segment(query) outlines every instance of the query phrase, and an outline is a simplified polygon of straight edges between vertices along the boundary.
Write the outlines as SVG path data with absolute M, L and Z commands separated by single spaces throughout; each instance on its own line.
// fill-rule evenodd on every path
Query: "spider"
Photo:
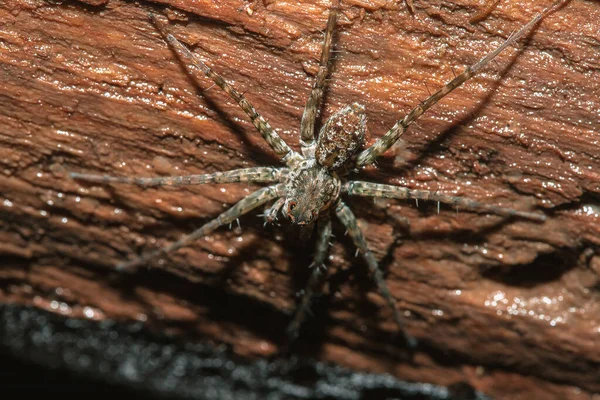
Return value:
M 511 209 L 454 196 L 423 190 L 414 190 L 407 187 L 353 180 L 348 177 L 358 172 L 360 168 L 371 164 L 393 146 L 409 126 L 427 110 L 456 88 L 471 78 L 501 52 L 515 42 L 563 1 L 557 0 L 512 34 L 497 48 L 469 67 L 424 101 L 417 105 L 371 146 L 364 150 L 366 126 L 365 107 L 359 103 L 348 104 L 329 117 L 315 136 L 316 118 L 322 103 L 340 0 L 333 0 L 329 12 L 318 71 L 300 122 L 300 153 L 290 147 L 240 92 L 168 32 L 166 25 L 150 12 L 148 16 L 156 28 L 189 70 L 202 72 L 236 102 L 246 114 L 285 167 L 254 167 L 207 174 L 154 178 L 124 177 L 71 173 L 73 179 L 106 184 L 112 183 L 133 184 L 145 187 L 192 185 L 211 183 L 254 182 L 273 184 L 255 191 L 218 216 L 190 234 L 167 246 L 116 265 L 118 271 L 130 271 L 161 256 L 175 251 L 209 234 L 219 227 L 233 222 L 239 217 L 260 206 L 267 206 L 264 216 L 267 222 L 273 222 L 281 213 L 296 225 L 316 228 L 317 241 L 307 287 L 286 332 L 291 342 L 298 336 L 300 327 L 310 308 L 312 298 L 323 281 L 327 251 L 332 233 L 332 217 L 336 216 L 344 226 L 367 265 L 379 293 L 391 308 L 400 332 L 408 348 L 415 348 L 417 341 L 405 329 L 403 320 L 376 259 L 370 250 L 354 215 L 341 196 L 366 196 L 378 198 L 429 200 L 441 203 L 505 217 L 543 221 L 547 218 L 542 214 Z

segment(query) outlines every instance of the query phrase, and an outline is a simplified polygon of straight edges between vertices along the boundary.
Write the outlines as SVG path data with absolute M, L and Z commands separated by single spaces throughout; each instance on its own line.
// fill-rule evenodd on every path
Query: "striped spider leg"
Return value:
M 293 166 L 300 162 L 304 157 L 292 150 L 246 98 L 222 77 L 195 55 L 172 35 L 168 32 L 164 24 L 151 13 L 147 15 L 161 34 L 182 60 L 191 73 L 199 71 L 210 79 L 235 101 L 246 114 L 271 148 L 287 166 Z M 239 182 L 266 183 L 282 182 L 290 171 L 286 168 L 257 167 L 210 174 L 152 178 L 116 177 L 90 174 L 70 173 L 71 178 L 84 181 L 106 184 L 114 183 L 133 184 L 143 187 L 193 185 L 209 183 L 235 183 Z M 122 271 L 128 271 L 145 264 L 161 255 L 173 252 L 192 243 L 198 239 L 210 233 L 219 227 L 230 223 L 250 211 L 275 199 L 280 198 L 285 194 L 285 185 L 279 184 L 261 189 L 244 198 L 232 207 L 190 234 L 175 242 L 170 245 L 117 265 L 116 269 Z M 279 200 L 276 204 L 282 204 Z
M 317 242 L 313 262 L 310 266 L 312 270 L 310 276 L 300 303 L 291 322 L 288 324 L 287 333 L 289 340 L 292 341 L 296 339 L 299 333 L 301 324 L 304 321 L 309 310 L 311 301 L 314 295 L 318 291 L 323 278 L 326 271 L 325 266 L 325 259 L 330 245 L 330 241 L 332 234 L 332 220 L 326 215 L 317 222 Z
M 120 177 L 75 173 L 69 173 L 70 177 L 74 179 L 104 184 L 116 183 L 121 184 L 133 184 L 143 187 L 152 187 L 173 186 L 194 185 L 210 183 L 236 183 L 241 182 L 264 183 L 276 183 L 278 184 L 260 189 L 249 195 L 221 214 L 216 218 L 208 222 L 190 234 L 168 246 L 124 262 L 117 265 L 116 269 L 120 271 L 131 271 L 135 268 L 150 262 L 160 256 L 172 252 L 189 245 L 198 239 L 207 235 L 219 227 L 233 222 L 241 216 L 256 208 L 284 195 L 284 185 L 278 182 L 284 180 L 289 171 L 287 168 L 255 167 L 207 174 L 167 177 L 146 178 L 136 177 Z
M 385 134 L 380 138 L 370 147 L 364 151 L 360 152 L 356 160 L 356 166 L 359 167 L 373 163 L 378 157 L 382 155 L 394 145 L 406 130 L 410 124 L 414 122 L 427 110 L 455 89 L 477 74 L 483 68 L 491 62 L 497 55 L 522 37 L 545 16 L 562 4 L 566 0 L 555 0 L 552 5 L 535 15 L 529 22 L 513 33 L 499 46 L 494 50 L 483 57 L 476 63 L 468 67 L 460 74 L 437 91 L 424 101 L 412 109 L 405 117 L 400 120 Z
M 221 76 L 194 54 L 184 45 L 171 34 L 167 30 L 164 24 L 152 13 L 147 13 L 150 19 L 164 38 L 182 60 L 184 65 L 191 73 L 198 72 L 202 73 L 210 79 L 237 103 L 250 119 L 255 127 L 272 149 L 286 165 L 292 166 L 303 159 L 299 154 L 291 149 L 287 144 L 275 131 L 265 119 L 257 112 L 252 104 L 246 99 L 244 95 L 237 90 Z
M 533 212 L 520 211 L 490 204 L 483 203 L 463 197 L 451 196 L 425 190 L 418 190 L 410 189 L 406 187 L 359 181 L 347 181 L 342 188 L 342 192 L 349 195 L 385 198 L 423 200 L 428 200 L 438 202 L 438 214 L 440 203 L 452 205 L 456 207 L 462 207 L 473 211 L 498 215 L 508 217 L 516 217 L 538 221 L 546 221 L 546 215 Z

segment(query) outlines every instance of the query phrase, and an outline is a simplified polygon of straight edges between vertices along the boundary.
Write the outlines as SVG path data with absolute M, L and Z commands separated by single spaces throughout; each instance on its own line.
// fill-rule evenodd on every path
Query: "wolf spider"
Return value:
M 300 154 L 291 148 L 287 144 L 244 96 L 167 31 L 165 24 L 152 14 L 147 14 L 160 33 L 189 69 L 202 72 L 234 100 L 248 116 L 261 135 L 285 165 L 281 168 L 269 167 L 255 167 L 208 174 L 155 178 L 123 177 L 70 173 L 71 177 L 80 180 L 106 184 L 111 183 L 135 184 L 144 187 L 191 185 L 210 183 L 254 182 L 274 184 L 256 191 L 195 231 L 170 245 L 117 265 L 119 271 L 129 270 L 152 261 L 161 255 L 175 251 L 209 234 L 217 228 L 230 223 L 253 209 L 274 201 L 265 213 L 266 220 L 272 222 L 280 212 L 297 225 L 316 225 L 318 235 L 311 273 L 305 292 L 287 330 L 290 341 L 295 339 L 310 307 L 311 299 L 322 281 L 325 259 L 332 234 L 332 213 L 337 216 L 364 258 L 379 292 L 393 311 L 394 318 L 408 346 L 413 348 L 417 341 L 405 330 L 403 320 L 376 260 L 370 249 L 353 213 L 342 199 L 340 195 L 403 199 L 429 200 L 442 203 L 506 217 L 516 217 L 539 221 L 547 219 L 543 214 L 516 210 L 440 193 L 391 185 L 353 180 L 347 178 L 361 167 L 371 164 L 395 144 L 409 126 L 438 101 L 472 77 L 501 52 L 519 39 L 563 0 L 556 1 L 511 35 L 498 47 L 463 72 L 414 108 L 371 146 L 361 151 L 365 142 L 366 120 L 365 107 L 359 103 L 348 105 L 334 113 L 323 125 L 315 138 L 315 121 L 322 102 L 340 0 L 333 0 L 327 23 L 318 71 L 300 122 Z

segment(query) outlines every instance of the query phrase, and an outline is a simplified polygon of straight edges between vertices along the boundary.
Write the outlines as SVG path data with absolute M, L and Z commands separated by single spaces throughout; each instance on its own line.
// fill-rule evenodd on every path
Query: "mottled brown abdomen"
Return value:
M 331 171 L 336 170 L 343 166 L 358 149 L 363 145 L 366 129 L 366 118 L 364 106 L 358 103 L 354 103 L 343 108 L 331 116 L 322 127 L 318 137 L 315 155 L 317 163 Z

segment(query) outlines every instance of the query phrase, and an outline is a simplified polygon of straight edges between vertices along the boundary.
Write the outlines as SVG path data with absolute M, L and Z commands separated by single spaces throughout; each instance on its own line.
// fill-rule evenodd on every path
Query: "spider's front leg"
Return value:
M 122 271 L 127 271 L 151 261 L 165 254 L 170 253 L 188 245 L 201 238 L 209 234 L 220 226 L 230 223 L 253 209 L 262 205 L 276 198 L 284 195 L 285 189 L 285 184 L 278 184 L 278 185 L 263 188 L 249 195 L 224 212 L 195 231 L 170 245 L 155 251 L 146 254 L 129 261 L 117 265 L 117 270 Z
M 311 302 L 315 293 L 322 282 L 326 268 L 324 263 L 327 253 L 332 231 L 331 225 L 331 220 L 327 214 L 323 220 L 319 220 L 317 224 L 318 230 L 318 238 L 313 261 L 310 267 L 312 270 L 309 280 L 299 305 L 292 320 L 287 328 L 287 334 L 290 344 L 298 337 L 300 326 L 306 318 L 306 314 L 310 311 Z
M 358 226 L 356 218 L 348 206 L 343 201 L 339 200 L 335 209 L 336 214 L 346 228 L 352 239 L 355 245 L 362 254 L 368 266 L 380 294 L 386 301 L 392 310 L 396 322 L 408 347 L 412 349 L 416 347 L 417 343 L 416 339 L 406 331 L 404 322 L 397 307 L 395 299 L 390 292 L 383 275 L 373 254 L 368 247 L 367 243 L 363 234 Z
M 516 217 L 539 221 L 546 221 L 546 216 L 542 214 L 531 212 L 521 211 L 489 204 L 478 202 L 467 198 L 442 194 L 425 190 L 414 190 L 405 187 L 367 182 L 358 181 L 348 181 L 342 187 L 342 192 L 351 195 L 370 197 L 421 200 L 429 200 L 458 207 L 459 206 L 465 207 L 469 211 L 488 213 L 508 217 Z

